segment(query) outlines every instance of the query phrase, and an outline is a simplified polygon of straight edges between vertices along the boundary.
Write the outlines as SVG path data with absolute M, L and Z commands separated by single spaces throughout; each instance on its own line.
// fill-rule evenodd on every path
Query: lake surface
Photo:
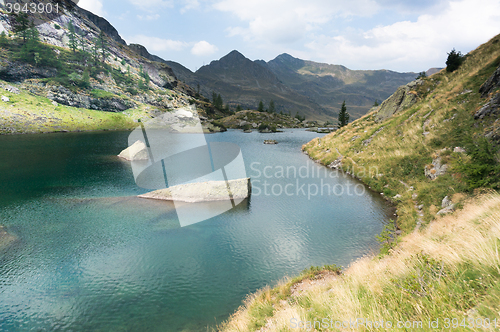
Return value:
M 241 304 L 246 295 L 268 284 L 272 285 L 285 276 L 293 276 L 312 265 L 334 264 L 346 266 L 352 261 L 377 248 L 376 237 L 391 212 L 380 197 L 367 191 L 359 183 L 311 162 L 301 151 L 302 144 L 322 135 L 298 130 L 287 130 L 278 134 L 243 133 L 236 131 L 208 135 L 207 140 L 233 142 L 240 146 L 248 175 L 252 177 L 253 195 L 235 208 L 211 219 L 181 228 L 172 203 L 140 199 L 134 196 L 148 191 L 135 185 L 130 164 L 117 158 L 117 154 L 127 146 L 128 132 L 74 133 L 0 137 L 0 223 L 20 239 L 0 252 L 0 331 L 54 330 L 72 331 L 200 331 L 223 321 Z M 279 145 L 263 145 L 263 139 L 277 139 Z M 328 185 L 337 190 L 327 192 Z

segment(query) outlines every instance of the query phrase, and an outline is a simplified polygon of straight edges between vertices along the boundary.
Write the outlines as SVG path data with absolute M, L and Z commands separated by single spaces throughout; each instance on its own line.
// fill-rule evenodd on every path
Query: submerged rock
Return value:
M 2 249 L 6 247 L 18 239 L 16 236 L 9 233 L 3 228 L 5 227 L 0 225 L 0 249 Z
M 226 181 L 212 181 L 197 183 L 192 183 L 174 186 L 164 189 L 157 190 L 137 197 L 144 198 L 162 200 L 178 201 L 195 203 L 196 202 L 217 201 L 235 199 L 243 199 L 249 197 L 251 193 L 251 185 L 250 178 L 239 179 Z
M 118 157 L 131 161 L 148 160 L 149 158 L 148 150 L 146 144 L 139 140 L 132 145 L 126 149 L 121 152 L 118 156 Z
M 279 143 L 275 140 L 270 140 L 270 139 L 268 140 L 264 140 L 264 144 L 277 144 Z

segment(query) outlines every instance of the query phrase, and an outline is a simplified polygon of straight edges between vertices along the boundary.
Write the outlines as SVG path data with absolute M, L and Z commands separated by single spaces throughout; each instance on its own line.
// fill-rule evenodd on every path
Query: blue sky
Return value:
M 432 67 L 443 67 L 448 53 L 453 47 L 465 54 L 500 33 L 500 0 L 412 0 L 203 0 L 80 0 L 79 5 L 107 19 L 128 43 L 139 43 L 147 47 L 150 52 L 168 60 L 179 62 L 193 71 L 213 60 L 218 59 L 235 48 L 251 60 L 262 59 L 267 61 L 284 52 L 299 58 L 333 64 L 340 64 L 352 69 L 386 69 L 404 72 L 410 71 L 419 72 Z

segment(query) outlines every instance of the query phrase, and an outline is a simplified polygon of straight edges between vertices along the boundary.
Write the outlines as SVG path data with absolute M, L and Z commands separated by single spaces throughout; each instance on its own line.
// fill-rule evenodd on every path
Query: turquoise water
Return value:
M 53 330 L 80 331 L 200 331 L 223 321 L 240 305 L 247 294 L 287 276 L 292 276 L 311 265 L 336 264 L 346 266 L 352 261 L 377 248 L 374 234 L 379 234 L 391 211 L 378 196 L 367 191 L 358 183 L 312 163 L 300 150 L 301 145 L 320 135 L 299 130 L 288 130 L 278 134 L 243 133 L 234 131 L 206 136 L 211 141 L 226 141 L 236 143 L 241 147 L 248 175 L 252 177 L 254 189 L 252 197 L 226 213 L 200 223 L 185 227 L 180 226 L 172 203 L 140 199 L 133 196 L 147 191 L 135 185 L 130 164 L 115 157 L 127 144 L 128 132 L 74 133 L 0 137 L 0 223 L 20 239 L 0 253 L 0 331 Z M 279 145 L 263 145 L 263 139 L 278 139 Z M 327 194 L 328 185 L 337 189 L 336 194 Z M 314 195 L 315 185 L 325 190 Z M 289 173 L 279 174 L 287 166 Z

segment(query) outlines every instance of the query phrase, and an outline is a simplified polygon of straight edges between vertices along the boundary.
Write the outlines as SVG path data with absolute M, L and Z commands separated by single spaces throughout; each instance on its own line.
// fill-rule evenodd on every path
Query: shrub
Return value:
M 483 187 L 488 187 L 496 189 L 500 188 L 500 166 L 496 161 L 494 149 L 487 139 L 483 137 L 476 143 L 471 143 L 466 146 L 467 155 L 471 158 L 467 159 L 460 156 L 456 163 L 456 169 L 464 175 L 469 190 L 471 191 L 476 188 Z
M 222 132 L 227 131 L 227 129 L 222 122 L 218 121 L 214 121 L 211 123 L 215 126 L 219 127 Z
M 417 77 L 417 79 L 422 79 L 427 77 L 426 73 L 427 72 L 423 71 L 419 73 Z
M 382 245 L 381 251 L 381 255 L 387 254 L 389 250 L 393 248 L 394 244 L 394 238 L 396 229 L 395 228 L 394 221 L 389 219 L 389 223 L 385 225 L 381 234 L 376 236 L 377 241 Z
M 342 267 L 332 264 L 333 265 L 315 266 L 311 266 L 310 268 L 303 270 L 301 274 L 303 278 L 311 278 L 311 279 L 315 277 L 323 272 L 328 271 L 333 272 L 337 274 L 341 274 L 342 272 Z
M 452 51 L 448 53 L 448 57 L 446 61 L 446 71 L 448 72 L 452 72 L 458 69 L 462 63 L 465 57 L 465 56 L 462 55 L 460 51 L 456 51 L 455 49 L 452 49 Z
M 127 92 L 133 95 L 137 95 L 138 93 L 138 92 L 135 88 L 131 87 L 128 87 L 124 90 Z

